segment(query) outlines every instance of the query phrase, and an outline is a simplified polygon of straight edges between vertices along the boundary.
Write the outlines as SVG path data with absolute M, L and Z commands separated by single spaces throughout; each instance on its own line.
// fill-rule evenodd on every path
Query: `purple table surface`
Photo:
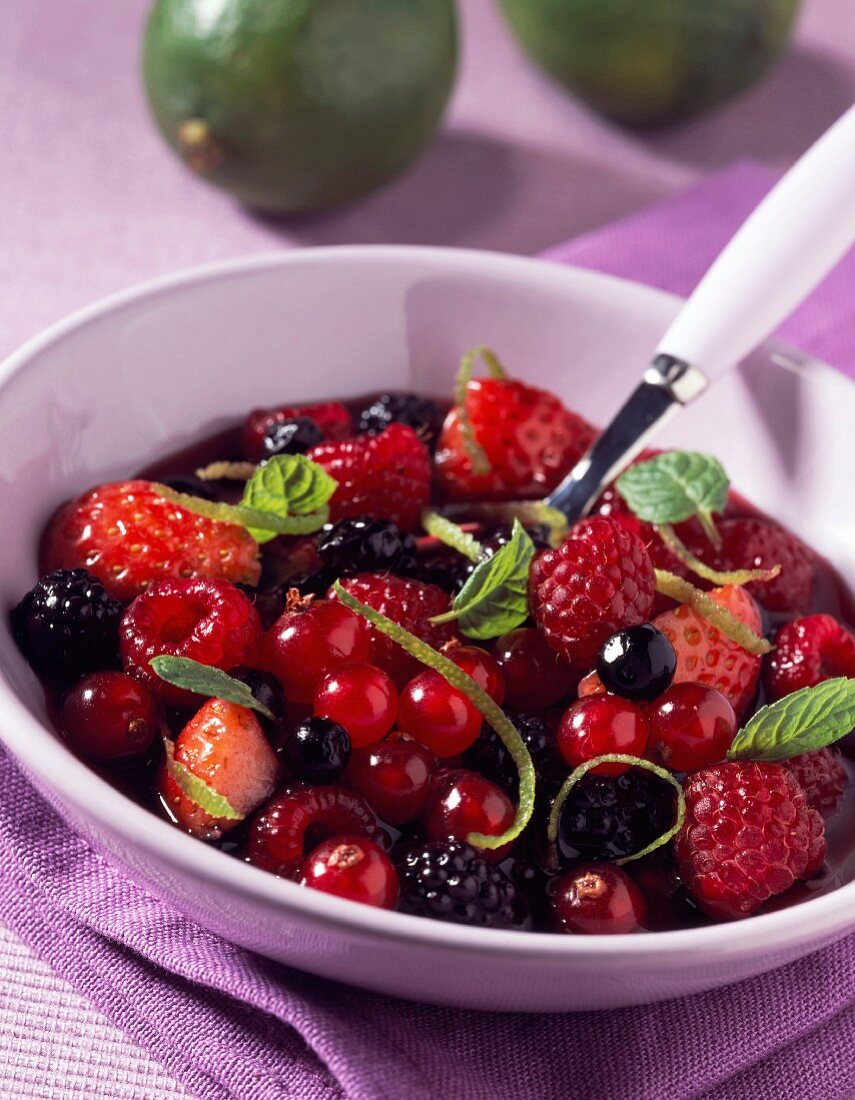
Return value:
M 621 132 L 597 119 L 529 66 L 506 32 L 490 0 L 463 0 L 463 58 L 458 86 L 443 133 L 416 167 L 378 194 L 333 214 L 278 221 L 253 217 L 235 207 L 228 197 L 193 180 L 168 154 L 150 126 L 137 75 L 138 34 L 149 0 L 0 0 L 0 287 L 0 356 L 69 311 L 133 282 L 206 261 L 286 246 L 370 242 L 431 243 L 533 253 L 599 226 L 674 192 L 734 160 L 752 158 L 778 168 L 786 166 L 855 99 L 855 11 L 852 0 L 806 0 L 792 51 L 765 82 L 693 126 L 642 137 Z M 186 1091 L 29 951 L 12 932 L 0 926 L 0 1097 L 185 1097 Z

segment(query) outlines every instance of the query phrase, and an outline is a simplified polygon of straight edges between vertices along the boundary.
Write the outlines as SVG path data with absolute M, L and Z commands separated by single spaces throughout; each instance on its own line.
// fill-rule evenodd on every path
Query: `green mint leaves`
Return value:
M 511 539 L 492 556 L 484 560 L 478 565 L 455 598 L 450 612 L 433 618 L 433 622 L 457 621 L 462 633 L 473 639 L 484 640 L 497 637 L 518 626 L 528 617 L 528 589 L 529 567 L 536 548 L 519 520 L 515 519 Z
M 271 711 L 257 700 L 245 684 L 217 668 L 209 666 L 188 658 L 168 655 L 163 655 L 152 658 L 149 665 L 161 679 L 175 686 L 203 696 L 214 697 L 252 709 L 270 719 L 276 718 Z
M 825 747 L 840 739 L 855 727 L 855 679 L 842 677 L 824 681 L 814 686 L 798 690 L 757 711 L 737 734 L 727 755 L 729 760 L 747 760 L 780 761 Z
M 193 773 L 174 757 L 174 744 L 165 737 L 164 746 L 168 774 L 172 777 L 186 797 L 206 813 L 216 819 L 239 821 L 245 816 L 237 811 L 224 796 L 220 794 Z
M 670 451 L 630 467 L 616 480 L 616 487 L 635 515 L 647 522 L 659 525 L 678 523 L 696 515 L 713 543 L 718 539 L 712 519 L 712 514 L 723 510 L 726 504 L 729 482 L 723 467 L 714 457 L 696 452 Z
M 241 507 L 267 513 L 304 517 L 313 516 L 318 519 L 318 530 L 328 520 L 326 505 L 337 488 L 337 482 L 318 465 L 302 455 L 277 455 L 258 467 L 246 484 L 241 501 Z M 260 543 L 276 536 L 267 530 L 248 527 L 249 533 Z

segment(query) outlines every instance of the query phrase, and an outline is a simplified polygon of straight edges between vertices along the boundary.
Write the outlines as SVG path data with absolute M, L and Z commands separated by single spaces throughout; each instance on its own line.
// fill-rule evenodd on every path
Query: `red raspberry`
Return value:
M 158 778 L 158 787 L 165 806 L 175 820 L 193 834 L 204 839 L 214 839 L 235 826 L 269 797 L 275 786 L 279 769 L 277 758 L 252 710 L 215 698 L 207 701 L 181 731 L 174 745 L 174 758 L 227 800 L 241 819 L 214 818 L 184 793 L 164 764 Z
M 153 581 L 170 577 L 208 577 L 255 585 L 260 575 L 258 545 L 243 528 L 194 514 L 163 499 L 150 482 L 138 480 L 103 485 L 66 504 L 52 518 L 43 537 L 41 549 L 41 575 L 62 568 L 85 568 L 101 580 L 112 597 L 125 601 L 131 601 Z
M 754 913 L 771 897 L 788 889 L 795 881 L 815 873 L 822 864 L 826 849 L 824 823 L 819 813 L 808 806 L 805 795 L 792 773 L 780 764 L 761 762 L 731 762 L 704 769 L 688 777 L 685 786 L 687 815 L 675 845 L 682 878 L 700 907 L 709 915 L 719 919 L 741 918 Z
M 841 676 L 855 678 L 855 636 L 829 614 L 817 614 L 798 619 L 785 625 L 778 631 L 775 648 L 766 658 L 764 665 L 764 685 L 771 702 L 802 688 L 813 686 L 825 680 Z
M 838 752 L 827 747 L 797 756 L 783 762 L 786 767 L 794 774 L 804 792 L 808 805 L 827 817 L 836 809 L 848 781 L 848 777 Z
M 515 381 L 488 378 L 471 381 L 467 388 L 465 404 L 474 437 L 484 450 L 491 469 L 485 474 L 475 474 L 463 439 L 458 408 L 452 409 L 443 426 L 436 453 L 436 469 L 441 487 L 449 496 L 465 499 L 514 499 L 544 496 L 558 485 L 592 443 L 598 432 L 587 421 L 567 409 L 555 395 Z
M 453 623 L 434 625 L 428 620 L 449 610 L 449 596 L 437 586 L 388 574 L 364 573 L 341 581 L 342 587 L 361 602 L 375 609 L 437 649 L 458 635 Z M 400 688 L 424 667 L 393 641 L 369 625 L 372 645 L 372 663 L 385 670 Z M 335 594 L 330 590 L 329 599 L 335 599 Z
M 575 664 L 590 663 L 608 637 L 617 631 L 644 622 L 651 611 L 655 589 L 654 567 L 642 541 L 615 520 L 602 517 L 592 517 L 575 524 L 560 548 L 541 552 L 533 561 L 530 576 L 530 599 L 534 618 L 553 648 Z
M 423 511 L 429 503 L 431 492 L 431 468 L 429 452 L 413 428 L 394 422 L 379 434 L 320 444 L 308 451 L 308 457 L 326 470 L 339 484 L 330 501 L 330 518 L 333 523 L 343 518 L 366 516 L 393 521 L 403 530 L 410 531 L 417 528 Z
M 360 794 L 336 785 L 310 786 L 299 784 L 282 790 L 256 815 L 250 826 L 246 850 L 247 860 L 254 865 L 283 877 L 293 877 L 305 858 L 307 843 L 313 847 L 329 837 L 343 835 L 366 837 L 385 849 L 389 847 L 388 837 L 380 826 L 374 811 Z
M 353 434 L 353 424 L 349 413 L 345 406 L 337 402 L 297 406 L 286 406 L 264 409 L 256 409 L 250 412 L 245 420 L 243 432 L 243 444 L 245 455 L 250 461 L 259 462 L 264 456 L 264 440 L 265 430 L 269 424 L 293 419 L 297 417 L 306 417 L 314 421 L 327 440 L 342 440 Z
M 151 658 L 161 655 L 182 656 L 226 671 L 245 662 L 259 635 L 260 622 L 252 603 L 242 592 L 225 580 L 165 580 L 152 585 L 130 605 L 120 624 L 120 652 L 125 670 L 149 687 L 158 697 L 172 704 L 199 705 L 199 696 L 166 683 L 150 667 Z

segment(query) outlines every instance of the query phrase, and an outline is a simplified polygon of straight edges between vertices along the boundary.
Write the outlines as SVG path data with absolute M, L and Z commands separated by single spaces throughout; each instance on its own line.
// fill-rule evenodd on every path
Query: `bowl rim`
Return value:
M 35 717 L 0 673 L 0 738 L 17 761 L 66 802 L 133 847 L 142 847 L 195 880 L 207 881 L 270 907 L 281 906 L 338 931 L 389 938 L 401 943 L 485 955 L 513 955 L 516 961 L 592 960 L 619 965 L 667 957 L 678 964 L 698 955 L 699 950 L 740 956 L 821 939 L 855 925 L 855 880 L 793 906 L 740 921 L 641 935 L 634 934 L 566 936 L 550 932 L 486 931 L 370 907 L 299 886 L 254 867 L 194 839 L 121 793 L 70 751 L 54 731 Z M 140 282 L 80 308 L 28 340 L 0 363 L 0 402 L 7 383 L 45 350 L 74 332 L 126 306 L 187 286 L 283 266 L 415 262 L 430 267 L 468 269 L 487 276 L 493 273 L 517 275 L 529 285 L 539 280 L 565 291 L 573 280 L 647 298 L 648 308 L 658 307 L 666 321 L 681 301 L 676 295 L 619 277 L 552 261 L 483 250 L 410 245 L 342 245 L 267 251 L 188 268 Z M 855 393 L 855 385 L 839 371 L 800 352 L 793 353 L 827 382 L 842 383 L 849 394 Z

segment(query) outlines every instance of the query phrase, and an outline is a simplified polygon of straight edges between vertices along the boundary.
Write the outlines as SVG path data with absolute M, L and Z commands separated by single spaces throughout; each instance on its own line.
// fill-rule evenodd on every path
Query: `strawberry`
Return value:
M 265 432 L 270 424 L 305 416 L 316 423 L 325 440 L 342 440 L 353 434 L 353 426 L 350 414 L 344 405 L 338 402 L 330 402 L 302 406 L 286 406 L 264 409 L 256 409 L 250 412 L 245 420 L 243 432 L 243 449 L 248 460 L 258 462 L 265 456 L 264 447 Z
M 431 491 L 431 470 L 428 450 L 411 427 L 394 422 L 378 435 L 365 435 L 341 441 L 330 441 L 312 448 L 307 456 L 322 467 L 339 483 L 330 501 L 330 522 L 349 517 L 369 516 L 373 518 L 391 520 L 404 530 L 411 531 L 418 528 L 422 512 L 429 503 Z
M 63 506 L 48 524 L 41 545 L 40 574 L 60 569 L 84 568 L 100 580 L 112 597 L 127 602 L 138 596 L 154 579 L 199 577 L 221 579 L 237 583 L 256 584 L 260 575 L 258 545 L 243 528 L 197 515 L 164 499 L 151 482 L 136 480 L 102 485 Z
M 593 442 L 597 432 L 586 420 L 567 409 L 555 395 L 517 381 L 495 378 L 471 380 L 467 385 L 465 406 L 474 438 L 482 449 L 489 467 L 483 472 L 476 471 L 464 441 L 459 407 L 453 408 L 446 419 L 441 432 L 436 455 L 436 471 L 440 486 L 448 496 L 463 499 L 513 499 L 542 497 L 556 487 Z

